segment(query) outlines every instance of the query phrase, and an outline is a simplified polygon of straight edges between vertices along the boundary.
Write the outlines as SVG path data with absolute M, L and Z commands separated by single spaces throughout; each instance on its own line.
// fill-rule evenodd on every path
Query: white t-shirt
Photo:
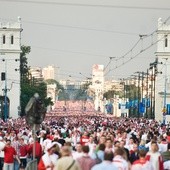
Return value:
M 1 151 L 4 149 L 5 145 L 6 144 L 2 141 L 0 141 L 0 158 L 4 158 L 4 151 Z

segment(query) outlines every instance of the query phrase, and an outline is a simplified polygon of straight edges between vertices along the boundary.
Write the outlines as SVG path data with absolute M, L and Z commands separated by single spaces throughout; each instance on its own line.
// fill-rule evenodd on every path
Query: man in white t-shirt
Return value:
M 115 155 L 113 159 L 113 164 L 119 169 L 124 170 L 128 170 L 129 168 L 128 162 L 124 159 L 125 155 L 125 151 L 121 148 L 117 148 L 116 150 L 115 148 L 114 155 Z
M 0 170 L 2 170 L 3 166 L 4 153 L 5 152 L 1 150 L 3 150 L 5 146 L 5 142 L 4 142 L 2 137 L 0 135 Z
M 79 158 L 83 156 L 82 147 L 83 146 L 79 143 L 77 143 L 76 147 L 76 151 L 72 152 L 72 157 L 73 155 L 74 160 L 78 160 L 76 159 Z

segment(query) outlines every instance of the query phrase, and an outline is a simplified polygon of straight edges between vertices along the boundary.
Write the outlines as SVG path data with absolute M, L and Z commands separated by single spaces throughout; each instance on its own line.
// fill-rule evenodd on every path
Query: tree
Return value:
M 21 48 L 22 52 L 20 56 L 20 65 L 21 83 L 21 93 L 20 97 L 21 109 L 21 114 L 19 115 L 24 116 L 25 114 L 25 108 L 29 100 L 35 93 L 39 93 L 40 96 L 42 100 L 45 104 L 46 106 L 51 105 L 53 104 L 51 100 L 51 98 L 47 98 L 47 84 L 45 82 L 41 82 L 35 83 L 37 81 L 33 81 L 33 79 L 29 72 L 30 67 L 28 67 L 28 64 L 26 55 L 30 53 L 31 49 L 31 47 L 29 46 L 22 46 Z
M 103 97 L 107 99 L 107 100 L 113 98 L 114 98 L 115 95 L 119 95 L 120 98 L 124 97 L 123 96 L 123 91 L 120 91 L 110 90 L 106 92 L 103 94 Z
M 21 51 L 22 51 L 20 55 L 20 70 L 21 78 L 21 82 L 27 79 L 28 79 L 29 69 L 26 55 L 30 53 L 31 51 L 31 47 L 29 46 L 21 46 Z

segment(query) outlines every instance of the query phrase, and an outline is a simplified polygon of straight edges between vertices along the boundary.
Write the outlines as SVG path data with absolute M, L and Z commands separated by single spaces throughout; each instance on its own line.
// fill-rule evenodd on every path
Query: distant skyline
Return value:
M 0 0 L 0 22 L 9 21 L 17 21 L 17 17 L 21 16 L 23 30 L 22 35 L 22 45 L 26 45 L 31 46 L 31 53 L 27 56 L 29 66 L 34 67 L 45 67 L 48 65 L 54 65 L 60 68 L 60 78 L 69 78 L 70 74 L 73 79 L 83 79 L 90 76 L 92 72 L 92 64 L 101 64 L 105 66 L 108 66 L 106 70 L 106 78 L 112 77 L 116 79 L 119 78 L 126 78 L 138 71 L 145 71 L 149 67 L 149 63 L 154 61 L 155 58 L 156 44 L 140 54 L 140 51 L 148 47 L 152 42 L 156 42 L 156 33 L 146 38 L 138 43 L 133 50 L 131 50 L 141 37 L 138 35 L 148 35 L 154 32 L 157 28 L 157 21 L 160 17 L 164 22 L 170 15 L 170 0 L 145 0 L 141 1 L 137 0 L 104 0 L 53 0 L 49 1 L 45 0 Z M 167 24 L 170 24 L 170 20 L 169 18 Z M 122 66 L 117 68 L 115 67 L 121 65 Z M 113 70 L 108 73 L 109 69 Z M 128 52 L 128 55 L 123 56 Z M 109 65 L 107 64 L 111 61 Z

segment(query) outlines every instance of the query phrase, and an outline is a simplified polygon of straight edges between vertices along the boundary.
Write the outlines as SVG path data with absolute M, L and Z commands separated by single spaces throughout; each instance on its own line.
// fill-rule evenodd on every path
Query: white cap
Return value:
M 3 139 L 0 135 L 0 140 L 4 140 Z

